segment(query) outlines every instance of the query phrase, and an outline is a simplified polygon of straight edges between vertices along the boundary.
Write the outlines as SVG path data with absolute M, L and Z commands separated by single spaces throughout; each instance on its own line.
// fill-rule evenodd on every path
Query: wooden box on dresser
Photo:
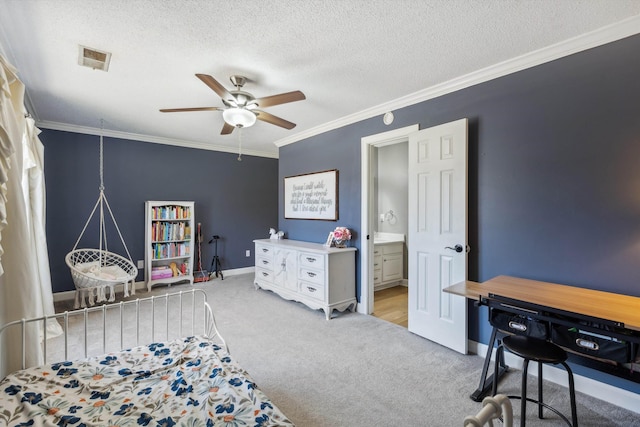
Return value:
M 354 311 L 356 306 L 355 259 L 356 248 L 331 248 L 320 244 L 293 240 L 255 239 L 255 289 L 261 288 L 273 291 L 283 298 L 300 302 L 313 309 L 322 309 L 328 321 L 331 317 L 333 310 L 343 311 L 347 309 Z

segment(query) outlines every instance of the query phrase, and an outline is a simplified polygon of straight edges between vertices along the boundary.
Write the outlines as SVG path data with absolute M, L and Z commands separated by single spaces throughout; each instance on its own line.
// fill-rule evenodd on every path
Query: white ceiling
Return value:
M 244 89 L 259 97 L 301 89 L 308 99 L 264 109 L 298 125 L 290 131 L 262 122 L 242 131 L 243 153 L 272 157 L 278 156 L 278 146 L 479 82 L 640 32 L 640 0 L 230 0 L 0 0 L 0 50 L 16 67 L 27 88 L 26 105 L 40 127 L 97 134 L 104 119 L 104 134 L 130 139 L 236 152 L 239 143 L 237 130 L 226 136 L 219 135 L 223 122 L 220 112 L 160 113 L 159 108 L 224 106 L 217 95 L 193 75 L 197 73 L 210 74 L 231 91 L 230 74 L 241 74 L 251 79 Z M 78 66 L 78 44 L 113 53 L 108 73 Z

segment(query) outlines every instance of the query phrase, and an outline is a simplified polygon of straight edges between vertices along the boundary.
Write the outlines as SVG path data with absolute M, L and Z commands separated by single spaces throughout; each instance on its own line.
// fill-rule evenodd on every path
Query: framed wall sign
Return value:
M 287 177 L 284 178 L 284 215 L 285 219 L 302 219 L 325 220 L 334 221 L 338 220 L 338 170 L 328 170 L 326 171 L 318 172 Z

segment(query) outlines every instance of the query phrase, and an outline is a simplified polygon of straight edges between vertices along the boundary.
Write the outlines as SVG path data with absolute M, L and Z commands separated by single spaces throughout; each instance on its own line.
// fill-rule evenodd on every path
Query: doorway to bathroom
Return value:
M 409 136 L 420 129 L 417 124 L 362 138 L 362 229 L 365 233 L 361 254 L 361 282 L 362 286 L 358 311 L 383 317 L 399 319 L 398 323 L 402 322 L 403 312 L 407 312 L 408 306 L 402 299 L 407 299 L 399 291 L 407 291 L 407 247 L 406 243 L 408 187 L 407 182 L 407 151 Z M 377 299 L 382 304 L 375 308 L 376 290 L 380 292 Z M 395 292 L 391 289 L 396 287 Z
M 370 174 L 373 178 L 372 201 L 370 208 L 373 212 L 373 265 L 374 307 L 372 315 L 408 328 L 408 266 L 407 262 L 408 202 L 408 140 L 373 147 L 371 151 L 371 163 Z

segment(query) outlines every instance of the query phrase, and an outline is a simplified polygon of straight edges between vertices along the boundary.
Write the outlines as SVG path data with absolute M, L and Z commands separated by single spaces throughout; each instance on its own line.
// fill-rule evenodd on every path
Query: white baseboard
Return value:
M 374 286 L 374 292 L 398 286 L 401 286 L 408 287 L 408 280 L 406 279 L 401 279 L 396 281 L 385 284 L 384 285 Z
M 596 398 L 614 405 L 640 414 L 640 395 L 584 376 L 578 375 L 574 373 L 574 381 L 576 391 Z M 565 369 L 552 366 L 544 366 L 544 379 L 568 388 L 568 378 Z M 468 344 L 470 353 L 473 353 L 484 359 L 488 348 L 488 345 L 469 340 Z M 521 370 L 523 365 L 523 359 L 510 353 L 505 351 L 505 363 L 510 367 Z M 528 372 L 532 375 L 537 377 L 537 367 L 535 363 L 531 363 Z M 492 373 L 495 350 L 492 354 L 492 364 L 490 370 Z
M 53 301 L 55 302 L 71 300 L 75 299 L 75 290 L 59 292 L 53 293 Z M 225 276 L 232 276 L 244 274 L 254 273 L 255 269 L 253 266 L 249 267 L 227 270 L 223 270 L 222 273 Z M 141 290 L 146 291 L 146 283 L 143 281 L 135 282 L 136 293 Z M 115 293 L 123 293 L 123 285 L 121 284 L 115 286 Z
M 376 287 L 374 287 L 374 292 L 380 291 L 386 289 L 392 288 L 398 286 L 402 286 L 403 284 L 402 280 L 397 281 L 393 282 L 392 282 L 381 285 L 379 285 Z
M 227 270 L 223 271 L 224 275 L 227 276 L 231 276 L 240 275 L 244 274 L 255 273 L 255 269 L 254 265 L 249 267 L 240 268 L 229 270 Z

